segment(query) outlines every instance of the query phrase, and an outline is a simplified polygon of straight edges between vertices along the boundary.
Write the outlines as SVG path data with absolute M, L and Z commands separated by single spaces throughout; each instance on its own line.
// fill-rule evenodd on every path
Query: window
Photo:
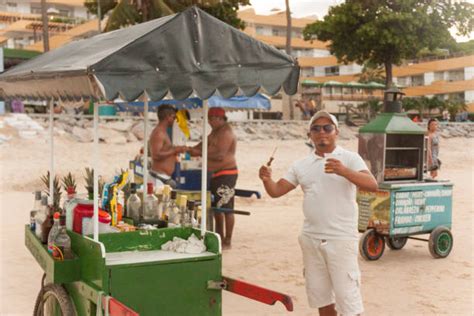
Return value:
M 302 77 L 310 77 L 314 76 L 314 68 L 310 67 L 312 68 L 302 68 L 301 71 Z
M 334 66 L 330 67 L 326 67 L 325 70 L 325 75 L 328 76 L 335 76 L 339 75 L 339 66 Z
M 408 78 L 406 77 L 398 77 L 397 79 L 397 83 L 402 86 L 407 86 L 408 84 Z
M 261 26 L 257 26 L 256 29 L 256 34 L 259 35 L 265 35 L 264 28 Z
M 444 72 L 442 71 L 438 71 L 440 72 L 434 72 L 434 81 L 440 81 L 444 80 Z
M 418 75 L 416 76 L 412 76 L 411 79 L 411 86 L 423 86 L 424 84 L 424 76 L 422 75 Z
M 456 70 L 452 70 L 448 72 L 447 76 L 447 80 L 450 81 L 457 81 L 464 80 L 464 69 L 458 69 Z
M 284 29 L 272 28 L 272 34 L 273 36 L 286 37 L 286 30 Z

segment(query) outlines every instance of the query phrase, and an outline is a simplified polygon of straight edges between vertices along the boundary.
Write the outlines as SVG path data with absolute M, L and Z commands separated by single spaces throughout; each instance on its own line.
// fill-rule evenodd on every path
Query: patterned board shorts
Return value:
M 235 188 L 238 175 L 237 169 L 227 169 L 216 171 L 213 175 L 210 181 L 210 190 L 213 197 L 212 207 L 234 209 L 234 204 Z

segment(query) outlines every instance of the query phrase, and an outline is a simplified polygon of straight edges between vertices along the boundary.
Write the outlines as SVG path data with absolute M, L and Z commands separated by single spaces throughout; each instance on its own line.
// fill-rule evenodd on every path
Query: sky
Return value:
M 289 0 L 291 12 L 294 17 L 301 17 L 315 15 L 321 19 L 325 16 L 330 6 L 337 5 L 344 2 L 344 0 Z M 249 0 L 257 14 L 261 14 L 263 15 L 270 14 L 272 9 L 276 8 L 284 10 L 285 8 L 285 0 Z M 460 37 L 455 34 L 455 29 L 451 33 L 458 42 L 463 42 L 474 38 L 474 31 L 470 37 Z M 474 0 L 466 0 L 470 3 L 474 3 Z

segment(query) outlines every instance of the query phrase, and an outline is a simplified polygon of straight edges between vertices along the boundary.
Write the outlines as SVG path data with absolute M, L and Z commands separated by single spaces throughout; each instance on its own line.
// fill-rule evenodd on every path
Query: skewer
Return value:
M 271 155 L 269 160 L 266 165 L 268 166 L 266 167 L 270 167 L 273 160 L 274 160 L 274 156 L 277 149 L 277 147 L 275 147 Z

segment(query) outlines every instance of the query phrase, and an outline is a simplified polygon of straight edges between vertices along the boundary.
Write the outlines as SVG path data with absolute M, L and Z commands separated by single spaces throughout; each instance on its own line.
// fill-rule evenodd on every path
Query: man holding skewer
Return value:
M 337 118 L 325 111 L 319 111 L 309 121 L 309 135 L 315 149 L 309 156 L 293 163 L 285 176 L 277 181 L 272 180 L 272 172 L 270 166 L 262 166 L 259 171 L 259 177 L 263 182 L 266 192 L 273 198 L 280 197 L 301 185 L 304 193 L 303 211 L 305 218 L 299 241 L 303 254 L 304 272 L 309 305 L 314 308 L 318 308 L 320 315 L 355 315 L 363 313 L 363 307 L 360 289 L 360 273 L 357 260 L 358 246 L 356 187 L 369 191 L 376 191 L 378 187 L 375 179 L 360 156 L 356 153 L 348 151 L 335 144 L 339 133 Z

